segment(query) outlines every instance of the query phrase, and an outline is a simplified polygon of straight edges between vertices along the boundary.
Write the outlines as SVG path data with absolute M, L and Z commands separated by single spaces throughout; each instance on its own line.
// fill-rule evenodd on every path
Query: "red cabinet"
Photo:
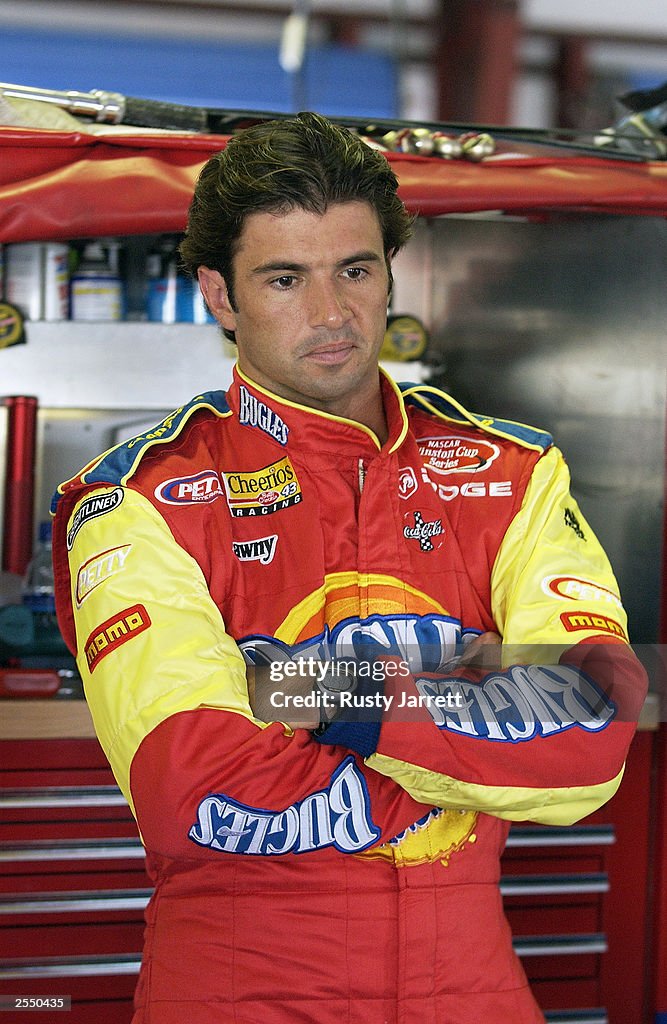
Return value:
M 77 1024 L 129 1024 L 143 937 L 143 909 L 151 892 L 135 824 L 95 739 L 0 741 L 0 994 L 71 995 Z M 572 828 L 554 829 L 530 825 L 513 827 L 503 860 L 501 885 L 517 949 L 549 1023 L 643 1024 L 649 1021 L 650 955 L 645 942 L 648 916 L 651 827 L 651 762 L 657 733 L 639 732 L 633 743 L 624 782 L 616 797 L 600 812 Z
M 2 994 L 71 995 L 76 1024 L 124 1024 L 130 1020 L 143 934 L 143 909 L 150 893 L 137 828 L 95 739 L 7 741 L 0 744 L 0 986 Z

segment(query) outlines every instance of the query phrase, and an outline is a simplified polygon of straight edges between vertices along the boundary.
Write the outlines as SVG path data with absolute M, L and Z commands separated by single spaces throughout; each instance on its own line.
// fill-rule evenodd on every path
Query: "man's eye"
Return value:
M 293 286 L 296 279 L 294 275 L 282 275 L 275 279 L 274 279 L 272 283 L 281 289 L 287 289 Z
M 358 280 L 365 276 L 367 272 L 364 268 L 360 267 L 348 267 L 345 272 L 348 278 L 352 280 Z

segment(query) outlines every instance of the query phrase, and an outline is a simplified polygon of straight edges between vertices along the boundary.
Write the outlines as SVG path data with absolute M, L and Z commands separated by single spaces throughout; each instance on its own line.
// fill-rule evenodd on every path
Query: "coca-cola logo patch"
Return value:
M 403 534 L 406 539 L 418 542 L 420 549 L 425 552 L 430 552 L 441 546 L 444 535 L 444 527 L 441 518 L 436 518 L 433 513 L 426 513 L 417 509 L 406 514 L 404 518 L 404 524 Z

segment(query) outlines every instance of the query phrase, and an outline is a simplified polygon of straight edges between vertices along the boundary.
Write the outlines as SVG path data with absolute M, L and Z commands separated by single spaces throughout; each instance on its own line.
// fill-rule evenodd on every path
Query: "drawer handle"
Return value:
M 110 954 L 105 956 L 93 957 L 58 957 L 39 959 L 30 959 L 4 960 L 0 961 L 0 979 L 24 979 L 84 976 L 125 975 L 138 973 L 141 963 L 141 954 L 126 954 L 118 955 Z
M 553 875 L 528 875 L 502 876 L 500 883 L 500 889 L 503 896 L 553 895 L 566 894 L 602 893 L 609 892 L 610 886 L 607 873 L 572 873 Z
M 516 937 L 513 941 L 514 951 L 521 957 L 534 956 L 581 955 L 603 953 L 607 951 L 607 944 L 606 935 L 599 933 L 589 934 L 557 935 L 528 936 Z
M 143 910 L 149 901 L 152 890 L 148 889 L 133 890 L 127 889 L 117 890 L 92 890 L 84 891 L 18 894 L 0 898 L 0 915 L 66 913 Z
M 552 1011 L 545 1011 L 545 1017 L 547 1024 L 609 1024 L 608 1012 L 604 1009 L 574 1009 L 576 1010 Z
M 139 839 L 120 838 L 86 839 L 74 841 L 62 840 L 35 840 L 22 843 L 0 843 L 0 862 L 119 859 L 131 858 L 144 859 L 145 851 Z
M 107 806 L 127 806 L 127 802 L 118 788 L 113 785 L 98 786 L 23 788 L 8 788 L 0 791 L 0 809 L 11 808 L 61 807 L 66 806 L 80 807 Z
M 507 848 L 526 848 L 560 846 L 603 845 L 611 845 L 615 843 L 615 834 L 613 825 L 584 825 L 580 826 L 556 827 L 546 827 L 516 826 L 511 829 L 506 844 Z

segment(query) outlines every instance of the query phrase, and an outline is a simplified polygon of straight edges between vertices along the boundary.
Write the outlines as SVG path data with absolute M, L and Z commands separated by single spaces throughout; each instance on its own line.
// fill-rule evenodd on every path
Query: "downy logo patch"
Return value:
M 268 536 L 247 541 L 236 541 L 232 543 L 232 548 L 235 556 L 241 561 L 258 561 L 262 564 L 269 564 L 273 559 L 277 546 L 278 534 L 273 534 Z

